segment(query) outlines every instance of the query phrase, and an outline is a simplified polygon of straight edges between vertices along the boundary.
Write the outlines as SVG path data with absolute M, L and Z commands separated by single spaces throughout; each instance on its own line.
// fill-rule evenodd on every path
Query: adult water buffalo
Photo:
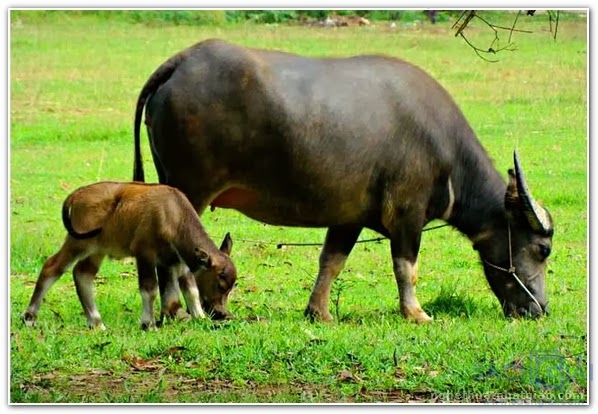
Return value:
M 200 215 L 207 206 L 236 209 L 252 219 L 275 225 L 328 228 L 319 263 L 318 275 L 305 312 L 311 317 L 330 321 L 329 302 L 331 283 L 340 272 L 363 227 L 372 229 L 389 238 L 401 312 L 407 319 L 422 323 L 430 320 L 416 299 L 417 259 L 423 226 L 433 219 L 443 219 L 467 236 L 478 251 L 487 280 L 507 316 L 540 316 L 547 311 L 544 270 L 551 248 L 553 229 L 551 214 L 532 199 L 516 154 L 507 185 L 500 176 L 463 115 L 445 89 L 421 69 L 399 59 L 373 55 L 344 58 L 308 58 L 282 52 L 241 47 L 219 40 L 204 40 L 171 57 L 154 72 L 143 87 L 138 98 L 134 123 L 135 145 L 134 180 L 144 180 L 140 146 L 140 125 L 144 107 L 152 155 L 160 182 L 177 187 L 187 195 Z

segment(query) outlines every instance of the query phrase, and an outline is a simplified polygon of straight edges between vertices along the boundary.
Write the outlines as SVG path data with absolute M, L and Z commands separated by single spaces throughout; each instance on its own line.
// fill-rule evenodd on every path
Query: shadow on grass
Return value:
M 423 310 L 432 317 L 443 316 L 462 318 L 469 318 L 494 312 L 487 304 L 457 286 L 449 285 L 441 287 L 439 294 L 432 300 L 422 305 Z M 270 308 L 266 303 L 258 307 L 245 306 L 237 309 L 232 320 L 228 321 L 213 321 L 213 329 L 226 329 L 239 324 L 254 324 L 267 323 L 282 318 L 296 321 L 309 320 L 304 314 L 304 309 L 300 308 L 292 310 L 286 309 Z M 333 323 L 364 325 L 370 324 L 374 321 L 385 321 L 400 322 L 404 320 L 399 311 L 398 305 L 380 308 L 344 307 L 340 311 L 332 300 L 330 310 L 334 318 Z M 320 321 L 311 321 L 318 324 Z
M 422 307 L 427 313 L 434 316 L 439 315 L 444 315 L 469 318 L 480 311 L 480 307 L 476 300 L 470 295 L 468 293 L 457 290 L 454 286 L 442 286 L 440 292 L 436 298 L 429 302 L 425 303 Z

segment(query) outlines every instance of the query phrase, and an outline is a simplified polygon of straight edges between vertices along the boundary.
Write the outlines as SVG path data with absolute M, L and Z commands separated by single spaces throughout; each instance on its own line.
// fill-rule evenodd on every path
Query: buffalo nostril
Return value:
M 537 318 L 541 317 L 544 313 L 544 310 L 535 303 L 531 303 L 528 307 L 520 307 L 517 311 L 520 316 L 533 318 Z
M 533 309 L 529 314 L 529 317 L 534 318 L 534 319 L 539 318 L 544 314 L 542 310 Z

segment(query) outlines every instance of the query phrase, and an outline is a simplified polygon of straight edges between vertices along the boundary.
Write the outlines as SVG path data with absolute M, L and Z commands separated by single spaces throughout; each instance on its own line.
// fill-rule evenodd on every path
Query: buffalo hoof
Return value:
M 312 322 L 318 321 L 325 322 L 332 322 L 334 319 L 328 310 L 323 310 L 317 309 L 309 305 L 308 305 L 304 312 L 304 316 L 308 318 Z
M 102 330 L 102 331 L 106 330 L 106 326 L 104 325 L 103 320 L 99 317 L 93 317 L 89 319 L 88 320 L 88 328 L 94 330 Z
M 21 319 L 24 324 L 28 327 L 34 327 L 36 323 L 36 316 L 29 312 L 25 312 L 21 315 Z
M 401 314 L 408 320 L 414 322 L 418 324 L 429 323 L 434 320 L 428 315 L 420 308 L 413 309 L 401 307 Z

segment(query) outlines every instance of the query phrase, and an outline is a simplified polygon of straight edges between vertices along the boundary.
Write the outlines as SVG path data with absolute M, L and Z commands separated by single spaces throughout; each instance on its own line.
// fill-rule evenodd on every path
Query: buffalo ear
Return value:
M 513 169 L 509 169 L 508 172 L 509 180 L 505 196 L 505 206 L 507 210 L 512 210 L 518 208 L 520 203 L 519 199 L 519 195 L 517 187 L 517 179 L 515 173 Z
M 203 250 L 199 248 L 195 248 L 195 253 L 196 257 L 201 264 L 203 266 L 207 268 L 211 268 L 212 264 L 211 258 L 209 254 Z
M 532 230 L 545 235 L 553 235 L 553 228 L 552 219 L 548 211 L 536 202 L 533 198 L 526 183 L 526 181 L 516 150 L 513 155 L 518 196 L 520 204 L 520 208 Z
M 232 250 L 232 243 L 233 245 L 232 239 L 230 235 L 230 233 L 227 233 L 224 238 L 219 250 L 229 256 Z

